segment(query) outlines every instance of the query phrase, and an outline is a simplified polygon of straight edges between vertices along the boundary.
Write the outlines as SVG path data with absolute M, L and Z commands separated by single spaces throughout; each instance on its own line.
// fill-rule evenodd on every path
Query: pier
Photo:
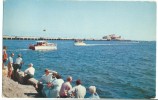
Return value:
M 4 35 L 3 38 L 3 40 L 73 40 L 75 39 L 70 39 L 64 38 L 66 39 L 57 38 L 53 38 L 43 37 L 39 37 L 25 36 L 8 36 Z
M 38 37 L 32 36 L 13 36 L 3 35 L 3 40 L 72 40 L 72 41 L 76 40 L 91 41 L 130 41 L 132 40 L 120 39 L 110 39 L 110 40 L 106 38 L 99 39 L 91 38 L 63 38 L 57 37 L 59 38 L 45 37 L 40 37 L 36 36 Z M 136 41 L 135 39 L 134 41 Z
M 13 36 L 3 35 L 3 40 L 73 40 L 80 39 L 78 38 L 62 38 L 58 37 L 60 38 L 45 37 L 40 37 L 26 36 Z M 82 38 L 84 39 L 79 38 L 82 40 L 85 40 L 83 41 L 88 40 L 100 40 L 98 41 L 104 40 L 105 42 L 105 39 L 96 39 L 92 38 L 88 39 Z

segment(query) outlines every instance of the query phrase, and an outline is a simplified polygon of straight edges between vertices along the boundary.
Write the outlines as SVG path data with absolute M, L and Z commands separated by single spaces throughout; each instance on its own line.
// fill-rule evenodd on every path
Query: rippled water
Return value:
M 130 42 L 108 41 L 84 41 L 88 44 L 87 46 L 79 47 L 73 45 L 73 41 L 48 41 L 51 42 L 57 43 L 59 49 L 55 51 L 33 51 L 28 49 L 28 45 L 34 43 L 34 40 L 4 40 L 2 44 L 8 46 L 8 54 L 14 51 L 16 59 L 17 54 L 21 53 L 23 57 L 24 63 L 22 70 L 24 70 L 27 68 L 27 64 L 31 62 L 33 63 L 36 69 L 35 78 L 39 79 L 44 73 L 44 69 L 47 68 L 54 70 L 61 74 L 64 80 L 65 80 L 68 75 L 72 75 L 73 79 L 72 85 L 74 86 L 77 79 L 81 79 L 83 84 L 88 90 L 89 85 L 94 85 L 97 87 L 97 91 L 100 97 L 103 98 L 151 98 L 155 97 L 156 75 L 156 42 Z M 89 95 L 88 91 L 86 97 Z

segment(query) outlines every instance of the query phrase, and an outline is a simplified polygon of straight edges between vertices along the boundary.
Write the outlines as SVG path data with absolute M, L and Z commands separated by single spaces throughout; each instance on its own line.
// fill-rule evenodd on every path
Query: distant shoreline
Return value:
M 15 36 L 3 36 L 3 40 L 74 40 L 72 41 L 79 39 L 77 38 L 50 38 L 36 37 L 25 37 L 21 36 L 23 37 Z M 80 39 L 78 40 L 88 41 L 86 40 L 95 41 L 133 41 L 131 40 L 112 40 L 102 39 L 98 39 L 90 38 L 92 39 L 87 39 L 83 38 L 85 39 Z
M 114 40 L 100 39 L 96 39 L 92 38 L 88 39 L 84 38 L 52 38 L 38 37 L 28 37 L 20 36 L 22 37 L 18 36 L 3 36 L 3 40 L 69 40 L 73 41 L 79 39 L 79 40 L 88 41 L 134 41 L 138 42 L 139 41 L 150 41 L 148 40 L 125 40 L 127 39 L 119 40 Z M 155 40 L 149 40 L 152 41 L 157 41 Z

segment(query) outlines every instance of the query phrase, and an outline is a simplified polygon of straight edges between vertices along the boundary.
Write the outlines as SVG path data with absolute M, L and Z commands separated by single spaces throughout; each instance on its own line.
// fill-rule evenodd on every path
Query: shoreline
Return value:
M 43 37 L 34 37 L 28 36 L 30 37 L 26 36 L 3 36 L 3 40 L 74 40 L 72 41 L 77 40 L 89 41 L 87 40 L 92 41 L 135 41 L 137 40 L 133 40 L 119 39 L 121 40 L 116 39 L 110 40 L 106 39 L 102 39 L 88 38 L 59 38 L 61 37 L 57 38 Z

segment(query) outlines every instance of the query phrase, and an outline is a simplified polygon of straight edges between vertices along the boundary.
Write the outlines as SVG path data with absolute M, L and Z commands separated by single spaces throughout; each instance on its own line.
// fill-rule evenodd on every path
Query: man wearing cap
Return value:
M 24 84 L 27 84 L 28 79 L 33 78 L 34 77 L 35 69 L 36 68 L 34 68 L 32 63 L 31 62 L 28 66 L 28 67 L 24 72 Z
M 86 88 L 85 87 L 81 85 L 81 80 L 79 78 L 76 82 L 76 86 L 72 88 L 72 89 L 67 92 L 70 94 L 72 94 L 72 97 L 74 94 L 75 98 L 84 98 L 84 97 L 86 94 Z

